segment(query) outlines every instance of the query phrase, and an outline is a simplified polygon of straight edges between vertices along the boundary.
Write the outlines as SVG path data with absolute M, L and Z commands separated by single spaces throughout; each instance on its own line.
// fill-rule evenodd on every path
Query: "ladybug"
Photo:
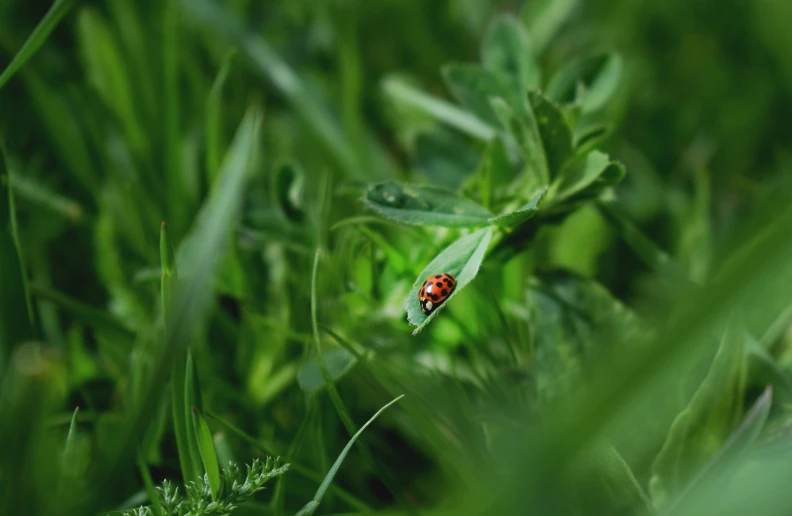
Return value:
M 442 273 L 430 277 L 423 283 L 418 294 L 418 298 L 421 310 L 424 314 L 429 315 L 435 311 L 452 293 L 456 285 L 456 279 L 450 273 Z

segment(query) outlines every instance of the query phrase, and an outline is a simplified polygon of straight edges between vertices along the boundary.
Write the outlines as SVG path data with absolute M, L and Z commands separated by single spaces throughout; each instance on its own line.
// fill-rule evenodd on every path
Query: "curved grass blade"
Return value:
M 391 76 L 384 81 L 382 87 L 385 93 L 395 101 L 414 107 L 426 113 L 433 118 L 466 134 L 479 140 L 488 141 L 496 137 L 496 129 L 470 113 L 446 101 L 423 92 L 411 86 L 404 81 Z
M 194 433 L 200 453 L 201 460 L 205 469 L 213 500 L 217 500 L 221 486 L 220 468 L 219 467 L 217 456 L 209 427 L 201 413 L 196 407 L 192 407 L 192 421 Z
M 462 237 L 450 245 L 425 267 L 418 277 L 411 290 L 405 306 L 409 323 L 416 327 L 413 333 L 414 336 L 425 327 L 451 300 L 455 296 L 469 283 L 474 279 L 477 274 L 493 234 L 491 226 Z M 428 316 L 421 311 L 418 299 L 418 293 L 421 286 L 427 277 L 442 273 L 448 273 L 454 275 L 457 281 L 455 289 L 448 297 L 443 304 Z
M 0 376 L 1 375 L 12 349 L 23 341 L 33 336 L 33 314 L 26 274 L 19 244 L 13 193 L 7 173 L 3 151 L 0 148 L 0 307 Z
M 98 491 L 107 488 L 130 459 L 154 413 L 152 409 L 160 399 L 174 359 L 178 353 L 186 351 L 196 327 L 206 316 L 214 300 L 213 286 L 216 275 L 220 270 L 233 231 L 240 217 L 247 181 L 257 156 L 261 116 L 258 108 L 251 108 L 241 123 L 221 168 L 221 172 L 198 216 L 191 231 L 186 237 L 179 254 L 180 279 L 176 284 L 167 309 L 168 321 L 165 343 L 153 358 L 148 382 L 141 391 L 140 401 L 129 416 L 113 447 L 100 458 L 93 480 Z M 142 337 L 151 340 L 157 339 L 157 334 L 152 331 Z M 88 506 L 81 513 L 97 512 Z
M 313 499 L 304 506 L 301 510 L 296 513 L 297 516 L 309 516 L 313 514 L 318 507 L 323 497 L 333 480 L 345 458 L 354 443 L 366 429 L 382 413 L 405 396 L 401 395 L 396 398 L 384 406 L 367 421 L 352 437 L 342 451 L 333 465 L 330 469 L 321 485 L 319 487 Z
M 416 186 L 390 182 L 371 185 L 364 199 L 365 204 L 384 217 L 407 224 L 427 226 L 468 227 L 488 224 L 492 215 L 487 209 L 475 202 L 444 189 L 426 186 Z
M 37 51 L 44 43 L 55 28 L 67 13 L 73 4 L 73 0 L 56 0 L 9 64 L 0 75 L 0 90 L 21 68 Z

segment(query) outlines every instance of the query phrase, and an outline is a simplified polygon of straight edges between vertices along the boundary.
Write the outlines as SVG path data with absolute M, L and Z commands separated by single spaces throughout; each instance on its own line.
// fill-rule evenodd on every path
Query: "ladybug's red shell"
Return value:
M 424 314 L 429 315 L 437 309 L 452 293 L 456 285 L 456 279 L 450 274 L 446 273 L 442 273 L 430 277 L 424 282 L 419 291 L 418 296 L 420 307 Z

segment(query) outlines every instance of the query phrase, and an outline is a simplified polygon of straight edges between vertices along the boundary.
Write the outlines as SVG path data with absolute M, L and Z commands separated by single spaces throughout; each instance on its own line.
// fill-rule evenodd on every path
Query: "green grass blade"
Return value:
M 164 156 L 164 169 L 168 191 L 168 215 L 176 218 L 174 228 L 183 228 L 183 213 L 190 213 L 182 207 L 190 197 L 185 182 L 185 176 L 182 170 L 182 141 L 180 123 L 180 117 L 182 97 L 179 81 L 180 63 L 179 47 L 180 43 L 179 11 L 175 0 L 162 0 L 162 33 L 161 44 L 164 110 L 163 123 L 165 129 Z
M 14 170 L 9 173 L 11 186 L 15 195 L 19 196 L 19 198 L 32 204 L 58 214 L 72 222 L 77 223 L 84 221 L 85 215 L 83 207 L 76 201 L 57 192 L 35 178 L 28 176 L 21 175 Z
M 230 432 L 249 444 L 253 447 L 260 450 L 266 454 L 272 456 L 281 456 L 272 447 L 256 439 L 223 418 L 213 413 L 208 413 L 207 416 L 213 419 Z M 359 511 L 368 512 L 372 510 L 370 506 L 341 487 L 331 484 L 330 491 L 337 496 L 351 507 Z M 290 469 L 310 480 L 321 483 L 323 478 L 320 474 L 292 461 L 290 464 Z
M 0 75 L 0 90 L 22 67 L 38 50 L 45 42 L 49 36 L 59 23 L 69 11 L 73 3 L 73 0 L 56 0 L 53 4 L 9 64 Z
M 187 452 L 189 453 L 192 466 L 194 468 L 191 472 L 191 479 L 193 480 L 198 476 L 202 476 L 205 470 L 201 467 L 202 459 L 201 446 L 194 432 L 190 430 L 190 422 L 193 418 L 192 412 L 196 409 L 200 411 L 204 410 L 200 385 L 192 351 L 188 349 L 186 357 L 185 371 L 183 391 L 183 403 L 186 409 L 185 419 L 187 422 Z
M 137 457 L 137 466 L 144 484 L 145 490 L 151 503 L 151 506 L 155 516 L 165 516 L 162 509 L 159 496 L 147 465 L 143 457 L 141 452 L 138 452 Z
M 201 413 L 196 407 L 192 407 L 192 419 L 194 432 L 200 453 L 200 456 L 205 469 L 213 500 L 216 500 L 219 494 L 221 486 L 220 470 L 211 432 L 204 418 Z
M 479 140 L 488 141 L 496 137 L 496 129 L 472 114 L 446 101 L 423 92 L 392 76 L 384 81 L 382 87 L 385 93 L 396 102 L 405 104 L 424 112 L 433 118 Z
M 358 431 L 356 426 L 335 385 L 338 375 L 334 378 L 330 372 L 321 347 L 321 338 L 317 316 L 317 281 L 321 250 L 317 249 L 314 260 L 311 285 L 311 318 L 316 357 L 326 387 L 332 403 L 347 432 L 351 435 L 355 435 Z M 385 475 L 378 466 L 369 448 L 361 441 L 358 445 L 364 458 L 380 476 L 384 484 L 398 497 L 398 492 L 393 490 Z M 342 349 L 344 353 L 348 355 L 350 360 L 354 361 L 354 357 Z
M 200 467 L 192 459 L 190 448 L 193 432 L 188 431 L 187 419 L 188 409 L 185 403 L 184 393 L 186 361 L 183 356 L 179 356 L 174 361 L 171 378 L 171 398 L 174 434 L 176 439 L 178 456 L 183 480 L 186 483 L 200 476 L 201 472 Z
M 147 385 L 142 389 L 141 401 L 127 420 L 122 432 L 115 441 L 115 446 L 102 456 L 94 480 L 100 493 L 130 459 L 154 413 L 152 407 L 157 405 L 177 354 L 186 350 L 196 328 L 207 315 L 214 300 L 213 284 L 227 249 L 232 232 L 238 222 L 248 177 L 256 159 L 261 121 L 259 110 L 253 107 L 247 113 L 239 128 L 225 159 L 220 176 L 197 218 L 193 228 L 184 240 L 178 257 L 180 276 L 167 309 L 168 319 L 165 346 L 153 357 Z M 152 340 L 159 337 L 151 331 L 145 338 Z
M 311 501 L 296 514 L 299 516 L 307 516 L 312 514 L 318 507 L 323 497 L 338 471 L 346 456 L 354 443 L 365 430 L 381 413 L 404 397 L 404 395 L 401 395 L 396 398 L 384 406 L 367 421 L 353 436 L 344 448 L 320 485 L 312 501 Z
M 79 407 L 76 407 L 72 415 L 64 447 L 62 458 L 62 462 L 64 469 L 67 469 L 74 456 L 76 449 L 76 444 L 77 436 L 76 432 L 77 422 L 77 416 L 79 411 Z
M 0 372 L 2 372 L 6 359 L 10 355 L 11 349 L 22 341 L 32 337 L 34 333 L 33 324 L 34 320 L 29 288 L 19 237 L 13 191 L 10 184 L 3 150 L 0 147 L 0 305 L 2 309 L 0 315 Z
M 327 152 L 332 155 L 345 172 L 354 176 L 362 177 L 363 173 L 353 146 L 346 138 L 328 108 L 309 89 L 294 71 L 270 46 L 265 40 L 258 35 L 246 30 L 241 20 L 234 15 L 229 9 L 212 0 L 179 0 L 185 13 L 196 22 L 220 34 L 238 47 L 251 63 L 255 71 L 267 79 L 292 105 L 323 144 Z
M 220 167 L 222 153 L 225 145 L 223 141 L 222 126 L 223 88 L 228 77 L 237 50 L 233 49 L 225 55 L 219 71 L 211 87 L 206 104 L 206 123 L 205 127 L 206 137 L 206 156 L 205 154 L 207 177 L 207 184 L 212 184 Z
M 109 337 L 117 341 L 116 344 L 127 349 L 131 349 L 135 339 L 135 334 L 114 316 L 103 310 L 82 303 L 64 294 L 45 288 L 33 283 L 31 287 L 31 293 L 36 298 L 48 301 L 70 313 L 73 317 L 87 326 L 104 333 Z

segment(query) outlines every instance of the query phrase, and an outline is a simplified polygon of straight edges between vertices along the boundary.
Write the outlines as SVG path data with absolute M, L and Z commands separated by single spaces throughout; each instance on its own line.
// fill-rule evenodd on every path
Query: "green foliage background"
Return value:
M 792 128 L 792 3 L 777 1 L 381 0 L 84 0 L 0 0 L 0 428 L 0 514 L 100 514 L 138 509 L 140 514 L 562 514 L 785 515 L 790 513 L 792 318 Z M 420 312 L 415 294 L 426 277 L 445 271 L 458 277 L 454 296 L 429 318 Z M 223 465 L 253 464 L 246 472 Z

